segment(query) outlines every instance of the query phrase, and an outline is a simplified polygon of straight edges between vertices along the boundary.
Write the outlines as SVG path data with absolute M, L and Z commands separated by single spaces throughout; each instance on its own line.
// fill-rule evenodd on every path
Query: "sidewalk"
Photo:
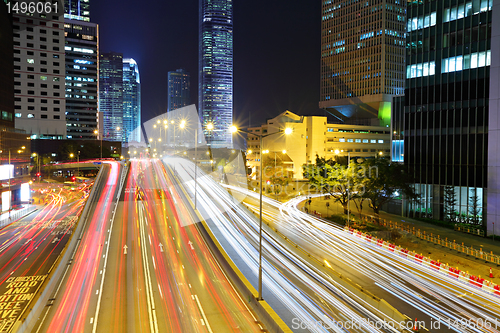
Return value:
M 483 261 L 429 242 L 419 239 L 412 235 L 395 240 L 391 240 L 391 242 L 417 252 L 436 260 L 450 264 L 477 276 L 481 275 L 482 277 L 500 284 L 500 268 L 495 265 L 488 264 Z M 379 214 L 381 221 L 385 220 L 407 225 L 411 228 L 419 229 L 427 234 L 439 235 L 443 240 L 447 238 L 451 241 L 455 240 L 457 244 L 461 244 L 478 249 L 482 248 L 484 252 L 493 252 L 493 254 L 500 255 L 500 238 L 493 240 L 457 231 L 425 222 L 382 212 Z M 323 198 L 313 198 L 310 206 L 305 206 L 311 211 L 315 211 L 320 213 L 323 218 L 332 215 L 343 214 L 343 209 L 340 204 L 334 203 L 332 199 L 326 200 Z M 363 216 L 373 214 L 373 210 L 368 207 L 368 203 L 363 203 Z M 359 214 L 353 202 L 351 202 L 351 213 L 359 221 Z M 492 267 L 494 278 L 489 278 L 489 267 Z M 298 205 L 298 208 L 303 209 L 305 201 Z M 329 201 L 328 216 L 326 204 Z

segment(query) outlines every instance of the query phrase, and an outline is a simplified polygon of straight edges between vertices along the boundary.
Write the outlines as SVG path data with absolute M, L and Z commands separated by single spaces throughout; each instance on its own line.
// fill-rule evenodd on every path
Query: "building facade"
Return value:
M 493 49 L 492 36 L 499 35 L 500 27 L 493 17 L 500 19 L 498 6 L 492 6 L 492 0 L 469 1 L 459 4 L 440 0 L 427 3 L 408 3 L 406 70 L 405 98 L 397 98 L 393 126 L 393 136 L 405 148 L 400 158 L 416 178 L 416 188 L 422 199 L 420 203 L 409 205 L 407 214 L 438 219 L 451 219 L 457 222 L 474 223 L 479 226 L 488 223 L 488 232 L 493 232 L 491 224 L 500 216 L 496 203 L 500 200 L 498 182 L 498 138 L 495 131 L 499 129 L 497 120 L 498 108 L 498 91 L 491 91 L 490 87 L 498 89 L 499 81 L 498 71 L 493 76 L 492 68 L 500 66 L 499 48 Z M 486 215 L 486 201 L 489 209 Z M 451 205 L 452 196 L 456 201 Z M 448 212 L 451 208 L 452 216 Z
M 272 155 L 276 154 L 286 162 L 288 172 L 293 174 L 294 179 L 303 179 L 302 170 L 302 164 L 314 164 L 316 160 L 316 155 L 328 159 L 350 154 L 351 158 L 369 158 L 377 156 L 390 156 L 390 133 L 389 128 L 381 126 L 335 124 L 327 123 L 327 116 L 299 116 L 289 111 L 285 111 L 274 118 L 267 120 L 266 124 L 256 127 L 247 128 L 247 131 L 255 134 L 247 134 L 247 164 L 252 170 L 254 176 L 258 175 L 260 164 L 260 139 L 257 135 L 276 134 L 263 138 L 262 151 Z M 287 135 L 283 134 L 285 128 L 292 128 L 294 133 Z
M 168 101 L 167 112 L 186 106 L 190 104 L 190 74 L 183 69 L 177 69 L 176 71 L 172 71 L 168 72 Z
M 98 81 L 99 69 L 98 24 L 87 22 L 80 20 L 72 20 L 66 19 L 64 27 L 65 31 L 65 74 L 66 121 L 67 139 L 97 139 L 95 132 L 98 129 Z
M 386 125 L 390 124 L 391 106 L 392 95 L 399 95 L 404 93 L 404 66 L 406 11 L 406 1 L 392 0 L 370 1 L 361 3 L 360 1 L 327 0 L 322 2 L 322 15 L 320 101 L 318 105 L 343 121 L 348 118 L 367 119 L 379 119 L 379 124 Z
M 0 49 L 0 127 L 7 127 L 14 128 L 14 60 L 13 53 L 14 55 L 13 34 L 12 17 L 8 12 L 8 8 L 4 2 L 0 1 L 0 45 L 3 45 Z
M 102 120 L 102 138 L 106 140 L 123 142 L 124 137 L 123 122 L 123 55 L 120 53 L 111 52 L 109 53 L 101 53 L 99 59 L 99 104 L 100 120 Z
M 213 131 L 204 130 L 209 145 L 216 147 L 232 147 L 232 137 L 229 129 L 233 121 L 233 5 L 232 0 L 199 0 L 199 102 L 198 107 L 200 119 L 205 129 L 206 123 L 211 123 L 215 126 Z
M 141 135 L 141 87 L 139 69 L 135 60 L 130 58 L 125 58 L 123 61 L 123 121 L 124 135 L 125 137 L 123 142 L 140 142 L 141 140 L 140 133 Z
M 90 21 L 90 0 L 64 0 L 64 7 L 65 11 L 64 18 L 67 19 L 83 21 L 88 22 Z
M 61 139 L 66 138 L 66 132 L 64 86 L 64 66 L 65 62 L 64 43 L 64 23 L 62 15 L 50 15 L 34 14 L 30 16 L 22 14 L 14 14 L 13 18 L 14 38 L 14 66 L 15 122 L 16 128 L 23 129 L 33 138 Z

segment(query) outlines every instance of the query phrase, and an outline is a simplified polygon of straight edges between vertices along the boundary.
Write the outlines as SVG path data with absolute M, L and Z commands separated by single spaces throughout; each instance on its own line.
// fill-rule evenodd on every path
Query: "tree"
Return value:
M 375 159 L 367 159 L 362 163 L 362 167 L 359 173 L 364 172 L 363 182 L 364 190 L 363 197 L 369 200 L 369 207 L 373 209 L 374 213 L 378 215 L 382 206 L 395 198 L 399 192 L 406 196 L 410 200 L 414 200 L 418 201 L 418 197 L 412 185 L 412 177 L 406 171 L 403 165 L 396 163 L 392 163 L 388 158 L 377 158 Z
M 348 201 L 350 196 L 349 192 L 353 193 L 358 184 L 358 180 L 355 176 L 356 172 L 356 163 L 352 160 L 350 167 L 338 164 L 331 160 L 325 161 L 325 159 L 317 157 L 317 165 L 303 165 L 303 174 L 305 178 L 309 179 L 310 184 L 314 185 L 319 190 L 323 193 L 327 193 L 332 196 L 333 200 L 339 203 L 343 206 L 345 215 L 348 213 Z
M 444 219 L 449 221 L 453 221 L 455 218 L 455 206 L 457 201 L 455 191 L 453 186 L 445 186 L 444 189 Z
M 477 194 L 477 190 L 475 187 L 472 191 L 471 189 L 471 194 L 469 198 L 469 213 L 471 216 L 470 222 L 473 224 L 478 225 L 479 223 L 480 208 L 479 207 L 479 198 Z

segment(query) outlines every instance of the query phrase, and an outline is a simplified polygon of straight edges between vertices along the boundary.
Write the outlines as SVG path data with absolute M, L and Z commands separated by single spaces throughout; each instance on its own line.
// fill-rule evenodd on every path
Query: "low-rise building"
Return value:
M 253 178 L 257 177 L 260 164 L 260 140 L 259 136 L 278 133 L 264 137 L 262 151 L 272 157 L 277 154 L 287 163 L 284 163 L 286 170 L 293 173 L 293 179 L 303 179 L 302 170 L 302 165 L 315 163 L 316 155 L 329 159 L 338 156 L 346 156 L 350 153 L 350 158 L 365 158 L 390 155 L 390 127 L 327 123 L 327 116 L 300 116 L 288 111 L 287 110 L 259 127 L 251 127 L 246 130 L 256 135 L 247 134 L 247 164 L 252 170 L 251 174 Z M 285 133 L 285 128 L 293 128 L 293 133 L 286 135 Z

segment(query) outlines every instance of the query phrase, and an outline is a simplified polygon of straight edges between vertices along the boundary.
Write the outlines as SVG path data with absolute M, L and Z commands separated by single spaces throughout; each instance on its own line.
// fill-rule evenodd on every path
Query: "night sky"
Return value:
M 323 114 L 318 108 L 319 96 L 321 2 L 317 0 L 271 0 L 234 0 L 234 120 L 239 126 L 255 125 L 286 110 L 302 115 Z M 139 1 L 133 0 L 91 0 L 91 21 L 100 24 L 100 52 L 116 51 L 135 59 L 139 65 L 142 87 L 142 122 L 165 112 L 167 103 L 167 72 L 184 67 L 191 75 L 191 102 L 198 105 L 198 0 Z

